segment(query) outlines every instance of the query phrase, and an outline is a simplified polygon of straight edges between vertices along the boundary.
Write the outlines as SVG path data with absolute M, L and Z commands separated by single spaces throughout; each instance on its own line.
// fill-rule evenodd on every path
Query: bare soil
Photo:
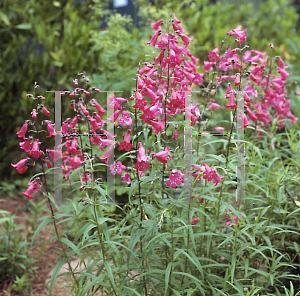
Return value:
M 44 227 L 38 235 L 34 243 L 34 248 L 29 253 L 36 261 L 34 265 L 38 268 L 34 272 L 34 276 L 31 282 L 32 295 L 24 292 L 9 291 L 12 284 L 11 280 L 4 283 L 0 283 L 0 296 L 38 295 L 45 296 L 49 294 L 48 287 L 45 287 L 45 282 L 50 271 L 51 272 L 56 264 L 56 260 L 59 256 L 57 252 L 53 251 L 59 246 L 59 242 L 55 241 L 48 244 L 41 255 L 40 262 L 38 262 L 39 254 L 44 244 L 50 241 L 53 229 L 53 225 L 50 223 Z M 22 223 L 26 225 L 26 227 L 23 231 L 23 237 L 26 238 L 27 232 L 31 227 L 24 213 L 24 211 L 26 204 L 26 198 L 22 195 L 16 194 L 16 199 L 7 198 L 5 201 L 0 202 L 0 209 L 5 210 L 17 215 L 18 217 L 15 221 L 17 224 Z M 68 295 L 67 291 L 55 284 L 52 294 L 54 296 L 59 296 Z M 27 213 L 28 217 L 33 217 L 33 214 Z M 48 216 L 48 212 L 41 214 L 47 216 Z M 2 195 L 1 199 L 6 199 Z

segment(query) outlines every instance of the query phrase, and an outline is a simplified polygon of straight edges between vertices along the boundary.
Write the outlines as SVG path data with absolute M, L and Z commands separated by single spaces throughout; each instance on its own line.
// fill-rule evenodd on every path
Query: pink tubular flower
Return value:
M 83 105 L 80 105 L 79 110 L 81 110 L 85 116 L 88 116 L 89 115 L 89 111 L 87 110 L 86 109 Z
M 125 170 L 127 170 L 127 167 L 123 165 L 119 160 L 117 163 L 115 163 L 111 164 L 110 168 L 113 175 L 117 174 L 116 173 L 120 175 L 122 175 L 122 171 Z
M 130 151 L 132 147 L 133 149 L 134 145 L 130 144 L 130 135 L 131 129 L 128 129 L 126 135 L 124 137 L 124 141 L 120 143 L 119 147 L 120 147 L 121 150 L 125 149 L 126 151 Z
M 167 159 L 165 158 L 170 158 L 168 159 L 172 160 L 170 155 L 168 155 L 170 148 L 171 147 L 167 147 L 165 151 L 159 152 L 153 155 L 153 158 L 156 158 L 161 162 L 165 164 L 167 163 Z
M 69 126 L 73 129 L 74 129 L 77 123 L 77 119 L 78 121 L 77 114 L 71 121 L 71 122 Z
M 156 21 L 158 22 L 152 23 L 151 22 L 152 29 L 156 31 L 159 29 L 161 28 L 159 27 L 163 24 L 163 20 L 162 19 L 160 20 Z
M 236 103 L 235 105 L 235 100 L 233 92 L 231 92 L 230 99 L 230 103 L 225 106 L 225 108 L 227 108 L 236 109 L 237 107 Z
M 69 162 L 69 165 L 73 168 L 71 169 L 76 169 L 82 165 L 82 159 L 79 159 L 81 158 L 77 156 L 79 155 L 75 155 Z
M 217 62 L 215 61 L 220 60 L 220 57 L 217 55 L 219 47 L 218 49 L 218 47 L 216 48 L 211 52 L 210 50 L 208 57 L 209 58 L 211 62 Z
M 150 41 L 148 42 L 147 43 L 147 44 L 151 44 L 152 46 L 156 46 L 157 40 L 159 35 L 161 34 L 161 30 L 157 30 L 159 31 L 156 31 L 154 35 L 152 36 Z
M 108 104 L 111 110 L 114 110 L 114 108 L 119 109 L 120 109 L 120 104 L 128 100 L 125 99 L 120 97 L 116 98 L 115 95 L 111 97 L 108 100 Z
M 184 45 L 189 45 L 191 40 L 195 39 L 192 37 L 190 38 L 185 35 L 186 34 L 180 33 L 179 36 L 180 36 L 182 40 Z
M 212 62 L 210 62 L 204 61 L 204 63 L 203 67 L 206 73 L 207 72 L 213 70 L 213 67 L 212 67 L 214 63 Z
M 34 145 L 33 143 L 33 147 L 29 154 L 34 157 L 39 158 L 43 153 L 43 151 L 40 151 L 39 148 L 40 142 L 37 141 L 39 140 L 35 140 Z
M 214 99 L 212 103 L 211 101 L 210 104 L 208 108 L 209 109 L 224 109 L 218 104 L 214 103 Z
M 51 124 L 51 122 L 47 120 L 46 123 L 47 123 L 47 127 L 49 134 L 50 135 L 46 137 L 48 138 L 52 136 L 56 134 L 55 133 L 54 128 L 55 124 Z
M 68 122 L 63 122 L 62 127 L 62 133 L 65 134 L 67 133 L 68 127 Z
M 120 178 L 122 178 L 122 182 L 125 183 L 131 184 L 129 183 L 131 183 L 130 174 L 131 173 L 126 173 L 125 175 Z
M 34 198 L 31 196 L 32 192 L 38 193 L 37 192 L 39 191 L 37 190 L 41 188 L 41 185 L 37 183 L 37 180 L 33 180 L 32 182 L 29 182 L 29 186 L 27 190 L 23 193 L 24 192 L 21 193 L 29 199 L 31 200 Z
M 50 116 L 50 112 L 47 110 L 45 106 L 43 106 L 42 111 L 43 109 L 43 113 L 47 116 Z
M 11 165 L 17 169 L 20 174 L 21 174 L 27 170 L 27 168 L 26 164 L 28 159 L 27 158 L 25 159 L 20 160 L 16 165 L 15 163 L 15 165 L 11 163 Z
M 199 217 L 191 220 L 191 224 L 194 225 L 198 223 L 200 219 Z M 193 229 L 195 228 L 193 227 L 192 227 Z
M 229 221 L 225 223 L 225 225 L 232 226 L 233 226 L 232 218 L 228 215 L 228 216 L 224 218 L 225 221 Z M 238 223 L 240 220 L 237 216 L 233 216 L 233 220 L 236 225 L 238 225 Z M 244 216 L 240 215 L 241 219 L 244 218 L 242 217 Z M 230 209 L 229 212 L 232 212 Z M 224 211 L 227 212 L 227 210 Z
M 106 163 L 107 166 L 107 162 L 111 155 L 113 150 L 113 145 L 111 145 L 111 147 L 110 145 L 105 153 L 100 159 Z
M 25 142 L 20 142 L 19 144 L 21 148 L 22 149 L 26 152 L 29 152 L 32 148 L 33 145 L 31 141 L 23 141 Z
M 21 138 L 23 137 L 23 139 L 25 139 L 25 135 L 28 127 L 27 123 L 24 123 L 19 132 L 16 133 L 20 139 Z
M 227 33 L 228 35 L 237 37 L 238 38 L 239 38 L 238 42 L 236 43 L 241 44 L 246 40 L 247 35 L 244 33 L 247 31 L 247 27 L 244 31 L 241 31 L 242 26 L 240 25 L 235 29 L 233 29 Z
M 224 133 L 224 129 L 226 128 L 223 127 L 217 127 L 213 128 L 213 129 L 221 133 L 222 135 Z
M 182 174 L 180 170 L 174 169 L 171 173 L 168 180 L 166 181 L 166 185 L 169 186 L 173 187 L 171 188 L 176 188 L 177 185 L 181 185 L 181 183 L 184 183 L 184 174 Z
M 122 125 L 124 128 L 126 125 L 131 126 L 133 122 L 131 118 L 129 113 L 125 111 L 122 112 L 122 117 L 120 118 L 118 118 L 118 123 Z
M 177 140 L 179 134 L 178 131 L 177 127 L 175 127 L 175 129 L 174 133 L 172 137 L 173 140 Z
M 110 123 L 115 124 L 115 122 L 118 118 L 121 112 L 121 110 L 117 110 L 111 115 L 112 116 L 106 119 L 110 122 Z
M 147 163 L 150 159 L 150 156 L 146 156 L 145 153 L 145 149 L 143 147 L 141 142 L 139 142 L 139 148 L 138 159 L 137 163 L 135 167 L 132 167 L 140 171 L 144 171 L 144 170 L 149 168 L 151 166 Z
M 101 106 L 95 99 L 90 100 L 92 101 L 92 106 L 96 108 L 99 115 L 99 116 L 103 116 L 105 113 L 106 112 Z
M 49 169 L 53 167 L 53 166 L 48 158 L 46 162 L 48 169 L 49 167 Z
M 36 113 L 36 109 L 33 109 L 31 113 L 33 119 L 36 119 L 37 114 Z
M 79 150 L 77 150 L 78 145 L 77 140 L 75 137 L 72 141 L 73 142 L 68 142 L 67 141 L 66 146 L 68 149 L 67 151 L 73 155 L 75 155 L 81 151 Z

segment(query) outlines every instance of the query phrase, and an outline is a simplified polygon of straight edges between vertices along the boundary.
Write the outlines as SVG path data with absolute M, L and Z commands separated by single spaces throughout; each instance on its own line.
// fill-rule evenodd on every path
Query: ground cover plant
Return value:
M 103 99 L 100 86 L 93 86 L 85 72 L 79 73 L 74 80 L 74 89 L 60 93 L 63 101 L 71 97 L 70 105 L 75 117 L 63 121 L 61 130 L 55 130 L 54 124 L 47 120 L 50 114 L 45 97 L 39 94 L 36 83 L 33 94 L 26 94 L 34 101 L 31 116 L 17 134 L 22 140 L 19 147 L 30 154 L 13 166 L 22 174 L 32 165 L 39 172 L 31 178 L 28 189 L 22 195 L 34 200 L 34 194 L 42 193 L 49 202 L 49 214 L 36 230 L 32 240 L 33 244 L 41 229 L 49 223 L 53 223 L 53 239 L 60 241 L 61 253 L 49 285 L 50 296 L 56 277 L 67 275 L 69 280 L 65 287 L 72 295 L 147 295 L 290 295 L 299 289 L 299 199 L 296 192 L 299 182 L 299 129 L 285 128 L 287 120 L 292 125 L 297 125 L 298 118 L 290 111 L 290 95 L 285 90 L 295 88 L 295 84 L 286 85 L 290 74 L 281 58 L 273 55 L 273 43 L 263 52 L 250 49 L 246 42 L 248 31 L 240 26 L 227 32 L 219 46 L 211 51 L 202 66 L 206 74 L 198 73 L 198 61 L 187 48 L 194 38 L 186 36 L 179 20 L 172 14 L 169 20 L 159 20 L 151 25 L 155 33 L 147 44 L 155 49 L 146 62 L 140 64 L 137 71 L 135 92 L 127 99 L 105 92 L 107 99 Z M 237 200 L 236 193 L 236 154 L 239 144 L 234 134 L 238 127 L 237 120 L 241 121 L 245 134 L 245 199 Z M 55 163 L 62 160 L 62 174 L 68 188 L 62 191 L 68 205 L 61 208 L 56 204 L 50 184 Z M 125 205 L 106 203 L 111 200 L 105 185 L 106 169 L 110 171 L 129 196 Z M 63 138 L 61 147 L 50 148 L 46 139 L 60 134 Z M 58 231 L 57 224 L 69 222 L 74 239 L 67 238 L 66 231 Z M 73 268 L 71 262 L 74 255 L 80 259 L 78 265 Z M 118 147 L 115 161 L 111 163 L 114 147 Z M 58 274 L 65 262 L 68 267 L 65 273 Z M 238 108 L 240 98 L 246 107 L 243 111 Z

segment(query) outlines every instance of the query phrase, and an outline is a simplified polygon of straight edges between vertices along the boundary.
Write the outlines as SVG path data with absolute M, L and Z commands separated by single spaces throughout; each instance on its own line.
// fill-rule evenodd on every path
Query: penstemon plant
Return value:
M 42 137 L 46 133 L 37 120 L 51 114 L 41 102 L 45 97 L 28 94 L 35 103 L 31 120 L 27 120 L 17 134 L 23 141 L 19 146 L 30 155 L 13 166 L 22 174 L 32 164 L 41 172 L 32 178 L 24 195 L 29 199 L 34 199 L 32 194 L 41 191 L 49 201 L 50 217 L 44 220 L 33 237 L 33 241 L 43 227 L 52 220 L 54 227 L 54 238 L 60 242 L 62 254 L 50 281 L 49 296 L 57 276 L 67 275 L 73 280 L 67 287 L 71 295 L 246 295 L 254 295 L 258 292 L 267 295 L 281 295 L 291 284 L 285 285 L 283 280 L 295 280 L 296 276 L 288 273 L 299 254 L 299 244 L 293 258 L 275 247 L 280 232 L 293 234 L 295 240 L 299 242 L 299 234 L 294 230 L 299 224 L 298 205 L 294 199 L 292 210 L 277 204 L 275 196 L 290 195 L 290 191 L 299 180 L 295 165 L 277 180 L 278 185 L 286 184 L 285 190 L 263 190 L 266 199 L 262 202 L 252 196 L 257 190 L 253 164 L 254 150 L 260 157 L 263 152 L 253 143 L 265 134 L 274 139 L 277 129 L 282 129 L 287 117 L 293 125 L 298 119 L 290 112 L 290 99 L 286 99 L 285 83 L 289 75 L 281 58 L 252 50 L 246 44 L 246 30 L 242 31 L 241 26 L 228 32 L 220 46 L 211 51 L 203 66 L 205 73 L 198 73 L 197 60 L 187 48 L 193 39 L 185 34 L 180 21 L 173 14 L 166 24 L 162 19 L 152 24 L 154 34 L 148 43 L 158 51 L 138 68 L 134 93 L 128 100 L 109 93 L 107 102 L 100 103 L 94 96 L 101 92 L 99 88 L 89 86 L 90 82 L 85 73 L 76 75 L 73 90 L 60 93 L 62 97 L 68 95 L 72 98 L 70 105 L 75 114 L 63 122 L 61 131 L 54 131 L 54 125 L 48 120 L 42 120 L 51 138 L 59 133 L 63 136 L 62 146 L 41 151 Z M 231 179 L 235 173 L 235 155 L 231 155 L 232 144 L 237 145 L 238 141 L 231 137 L 239 119 L 248 136 L 253 135 L 246 153 L 250 176 L 244 189 L 253 191 L 238 208 L 232 200 L 233 194 L 230 190 L 235 183 Z M 53 165 L 60 158 L 62 162 L 61 171 L 73 194 L 78 194 L 77 201 L 70 199 L 71 215 L 59 209 L 47 184 L 47 174 L 55 169 Z M 102 179 L 96 177 L 104 165 L 117 179 L 121 175 L 122 183 L 128 192 L 129 200 L 123 207 L 114 204 L 123 214 L 113 214 L 106 205 L 108 196 Z M 73 220 L 79 226 L 72 241 L 59 231 L 57 224 Z M 227 139 L 209 141 L 203 132 L 209 129 L 221 138 L 228 127 Z M 221 114 L 225 126 L 215 126 L 213 119 L 223 108 L 222 103 L 226 109 Z M 116 144 L 123 153 L 111 163 Z M 114 113 L 104 122 L 105 106 Z M 71 258 L 76 254 L 81 262 L 74 268 Z M 275 213 L 283 220 L 272 228 Z M 57 274 L 66 262 L 68 272 Z M 240 98 L 246 110 L 237 108 Z M 223 144 L 223 148 L 215 149 L 212 144 Z M 197 135 L 197 139 L 187 136 L 192 132 Z M 112 134 L 109 125 L 117 128 Z M 175 197 L 176 190 L 180 191 L 179 197 Z M 290 143 L 295 143 L 298 133 Z M 270 151 L 275 151 L 273 142 Z

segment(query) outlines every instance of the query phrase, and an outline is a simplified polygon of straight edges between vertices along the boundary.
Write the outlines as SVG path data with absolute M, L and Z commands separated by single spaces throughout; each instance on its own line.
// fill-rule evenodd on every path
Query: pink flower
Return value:
M 114 110 L 114 108 L 119 109 L 120 109 L 120 104 L 128 100 L 125 99 L 120 97 L 116 98 L 115 95 L 114 96 L 109 98 L 108 100 L 108 104 L 111 110 Z M 100 113 L 99 115 L 101 116 Z
M 36 119 L 37 114 L 36 113 L 36 109 L 33 109 L 31 113 L 33 119 Z
M 53 166 L 48 158 L 46 163 L 48 168 L 52 168 Z
M 158 32 L 157 30 L 153 36 L 152 36 L 150 41 L 148 42 L 147 43 L 147 44 L 151 44 L 152 46 L 156 46 L 157 41 L 158 37 L 161 33 L 161 32 L 159 29 Z
M 43 113 L 47 116 L 50 116 L 50 112 L 47 110 L 45 106 L 43 106 L 42 111 L 43 109 Z
M 95 99 L 90 100 L 92 101 L 92 106 L 95 107 L 96 107 L 97 111 L 99 115 L 99 116 L 103 116 L 105 113 L 106 112 Z
M 125 183 L 131 184 L 129 183 L 131 183 L 130 174 L 131 173 L 126 173 L 125 175 L 120 178 L 122 178 L 122 182 Z
M 165 151 L 159 152 L 153 155 L 153 158 L 156 158 L 161 162 L 165 164 L 167 163 L 167 159 L 165 158 L 170 158 L 168 159 L 172 160 L 170 155 L 168 155 L 170 148 L 171 147 L 167 147 Z
M 32 148 L 33 145 L 31 141 L 23 141 L 25 142 L 20 142 L 19 144 L 21 148 L 22 149 L 26 152 L 29 152 Z
M 81 180 L 86 183 L 87 182 L 90 180 L 90 174 L 86 172 L 84 172 L 82 177 Z
M 193 37 L 190 38 L 185 35 L 186 34 L 180 33 L 179 36 L 180 36 L 182 40 L 184 45 L 189 45 L 190 41 L 194 39 Z
M 106 163 L 107 166 L 107 162 L 111 155 L 113 150 L 113 145 L 109 146 L 111 147 L 108 147 L 107 151 L 105 153 L 100 159 Z
M 121 110 L 117 110 L 110 116 L 112 117 L 107 118 L 108 121 L 113 124 L 115 123 L 116 119 L 118 119 L 119 116 L 121 112 Z
M 150 156 L 146 156 L 145 153 L 145 149 L 143 147 L 141 142 L 139 142 L 139 146 L 138 161 L 135 167 L 134 168 L 141 171 L 145 171 L 144 170 L 149 168 L 151 166 L 147 163 L 150 159 Z
M 82 105 L 80 105 L 79 110 L 81 110 L 86 117 L 89 115 L 89 111 L 87 111 L 85 107 Z
M 151 126 L 152 124 L 152 129 L 155 130 L 155 135 L 159 134 L 157 133 L 162 133 L 162 131 L 165 127 L 165 125 L 163 121 L 161 119 L 159 122 L 151 120 L 149 123 Z
M 200 219 L 199 217 L 191 220 L 191 224 L 194 225 L 198 223 Z M 193 229 L 195 228 L 193 227 L 192 227 Z
M 171 173 L 168 180 L 166 181 L 166 185 L 169 186 L 171 185 L 172 188 L 176 188 L 177 185 L 181 185 L 181 183 L 184 183 L 184 174 L 181 173 L 180 170 L 174 169 Z
M 206 73 L 207 72 L 213 70 L 213 67 L 211 67 L 215 64 L 212 62 L 210 62 L 204 61 L 204 66 L 203 67 Z
M 177 140 L 178 135 L 179 135 L 177 127 L 175 127 L 175 129 L 174 133 L 172 137 L 173 140 Z
M 79 155 L 75 155 L 69 162 L 69 165 L 74 169 L 76 169 L 82 165 L 82 160 L 84 159 L 79 159 L 81 158 L 77 156 Z
M 35 140 L 34 145 L 33 143 L 33 147 L 29 154 L 34 157 L 39 158 L 43 153 L 43 151 L 40 151 L 39 148 L 40 142 L 37 141 L 39 140 Z
M 130 135 L 131 129 L 128 129 L 128 130 L 125 136 L 124 137 L 124 141 L 120 143 L 119 147 L 120 147 L 121 150 L 125 149 L 126 151 L 130 151 L 132 147 L 133 149 L 134 145 L 130 144 Z
M 163 22 L 162 18 L 161 20 L 156 21 L 158 22 L 152 23 L 151 22 L 151 27 L 152 25 L 153 30 L 158 31 L 156 30 L 160 29 L 160 27 L 163 23 Z
M 236 109 L 237 107 L 237 105 L 235 105 L 235 100 L 233 92 L 231 92 L 230 99 L 230 103 L 225 106 L 225 108 L 227 108 Z
M 228 35 L 238 37 L 238 42 L 236 43 L 241 44 L 246 40 L 247 35 L 245 35 L 246 30 L 247 32 L 247 28 L 243 31 L 241 31 L 242 26 L 240 25 L 235 29 L 233 29 L 227 33 Z
M 54 128 L 55 124 L 51 124 L 51 122 L 47 120 L 46 123 L 47 123 L 47 127 L 49 134 L 50 135 L 46 137 L 48 138 L 52 136 L 56 134 L 55 133 Z
M 111 164 L 110 168 L 113 175 L 117 174 L 116 173 L 120 175 L 122 175 L 122 171 L 125 170 L 127 170 L 127 167 L 123 165 L 119 160 L 117 163 L 115 163 Z
M 32 200 L 34 198 L 31 196 L 32 192 L 33 192 L 37 193 L 39 191 L 37 190 L 41 188 L 41 185 L 37 183 L 37 180 L 33 180 L 32 182 L 29 182 L 29 186 L 25 193 L 22 192 L 22 194 L 28 198 L 28 199 Z
M 224 133 L 224 129 L 226 128 L 223 127 L 217 127 L 213 128 L 213 129 L 221 133 L 222 135 Z
M 69 126 L 73 129 L 74 129 L 77 123 L 77 119 L 78 121 L 77 114 L 71 121 L 71 122 Z
M 20 160 L 16 165 L 15 163 L 15 165 L 11 163 L 11 165 L 17 169 L 20 174 L 21 174 L 27 170 L 27 168 L 26 164 L 28 160 L 27 158 L 25 159 Z
M 210 50 L 208 57 L 211 61 L 212 62 L 217 62 L 215 61 L 220 60 L 220 57 L 217 55 L 219 47 L 218 49 L 218 47 L 216 48 L 211 52 Z
M 237 74 L 234 82 L 235 86 L 241 85 L 240 84 L 240 76 L 241 75 Z
M 131 126 L 133 122 L 131 118 L 129 113 L 125 111 L 122 112 L 122 117 L 120 118 L 118 118 L 118 123 L 122 125 L 124 128 L 126 125 Z
M 208 109 L 223 109 L 220 105 L 213 102 L 210 102 L 210 107 L 209 105 Z
M 27 123 L 24 123 L 19 132 L 15 133 L 21 138 L 22 136 L 24 140 L 25 139 L 25 135 L 28 127 Z
M 225 223 L 225 224 L 229 226 L 233 226 L 232 218 L 228 215 L 228 216 L 224 218 L 225 221 L 229 221 Z M 238 223 L 240 220 L 237 216 L 233 216 L 233 220 L 236 225 L 238 225 Z M 241 216 L 240 214 L 241 219 L 243 218 L 242 214 Z M 230 209 L 229 212 L 232 212 Z M 227 212 L 227 210 L 224 211 Z

